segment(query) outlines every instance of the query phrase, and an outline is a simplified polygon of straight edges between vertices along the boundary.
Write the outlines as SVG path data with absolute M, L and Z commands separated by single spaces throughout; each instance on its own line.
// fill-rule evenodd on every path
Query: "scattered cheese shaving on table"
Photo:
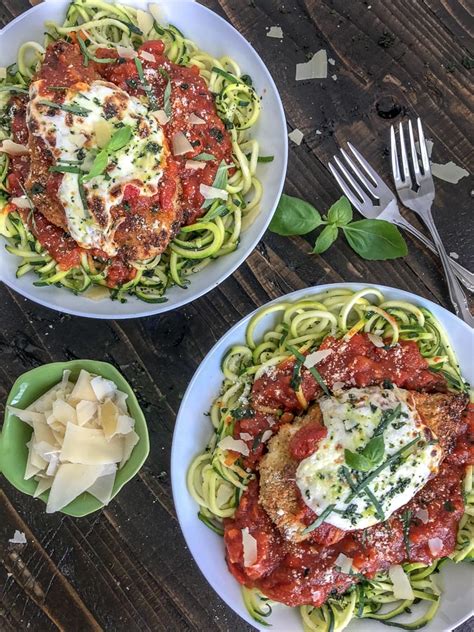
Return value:
M 14 544 L 25 544 L 28 542 L 24 533 L 19 531 L 20 530 L 15 530 L 13 538 L 9 538 L 8 542 Z
M 432 175 L 437 178 L 442 180 L 453 184 L 457 184 L 463 177 L 469 176 L 469 172 L 463 168 L 457 165 L 452 161 L 447 162 L 449 163 L 443 164 L 431 163 L 431 167 Z
M 308 62 L 296 64 L 296 80 L 298 81 L 303 80 L 327 78 L 328 69 L 327 52 L 324 48 L 313 55 L 313 57 Z
M 274 26 L 270 27 L 267 33 L 266 32 L 267 37 L 282 39 L 283 37 L 283 32 L 281 27 L 277 26 Z
M 304 137 L 304 134 L 297 128 L 296 127 L 293 131 L 288 134 L 288 136 L 296 145 L 300 145 Z

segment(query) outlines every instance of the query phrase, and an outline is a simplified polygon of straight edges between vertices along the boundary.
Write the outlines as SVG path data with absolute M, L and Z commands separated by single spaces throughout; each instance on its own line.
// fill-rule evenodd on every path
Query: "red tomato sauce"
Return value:
M 364 387 L 382 383 L 385 379 L 401 388 L 422 391 L 446 391 L 446 383 L 443 375 L 430 372 L 428 363 L 421 355 L 415 341 L 402 341 L 394 347 L 381 348 L 375 347 L 365 334 L 358 333 L 347 341 L 330 337 L 326 338 L 320 348 L 334 350 L 327 358 L 318 363 L 317 370 L 330 389 L 337 383 L 342 383 L 347 387 Z M 292 420 L 292 415 L 300 413 L 303 409 L 291 384 L 296 360 L 290 358 L 265 374 L 254 382 L 251 395 L 251 418 L 237 420 L 234 425 L 234 437 L 238 439 L 242 432 L 250 434 L 252 438 L 246 442 L 250 450 L 250 456 L 243 460 L 245 466 L 254 469 L 266 449 L 255 439 L 270 429 L 275 433 L 281 424 Z M 301 389 L 307 402 L 313 401 L 322 394 L 322 389 L 309 370 L 303 367 L 301 371 Z
M 160 41 L 150 41 L 142 45 L 139 50 L 148 52 L 155 57 L 155 61 L 141 60 L 146 79 L 153 91 L 156 101 L 156 109 L 164 109 L 164 96 L 169 77 L 171 84 L 171 119 L 162 127 L 171 149 L 173 145 L 173 137 L 180 132 L 184 133 L 193 147 L 192 151 L 174 158 L 178 166 L 178 173 L 181 183 L 181 200 L 186 224 L 190 224 L 203 214 L 202 206 L 204 199 L 199 189 L 201 184 L 212 185 L 219 165 L 222 160 L 231 165 L 232 146 L 230 136 L 216 110 L 213 97 L 196 66 L 186 67 L 173 63 L 163 54 L 164 44 Z M 107 64 L 96 64 L 97 72 L 133 96 L 146 96 L 134 60 L 125 60 L 121 63 Z M 206 160 L 204 168 L 197 170 L 186 168 L 186 161 L 203 153 L 214 156 L 213 160 Z M 118 53 L 109 49 L 99 49 L 96 56 L 104 58 L 114 58 Z M 205 121 L 203 124 L 193 124 L 188 120 L 191 112 Z
M 458 436 L 454 449 L 444 460 L 437 475 L 426 484 L 408 504 L 398 510 L 387 520 L 367 529 L 345 532 L 324 522 L 312 532 L 311 537 L 299 543 L 284 539 L 259 502 L 258 463 L 266 449 L 262 443 L 255 445 L 255 439 L 270 428 L 275 435 L 281 423 L 289 423 L 302 408 L 290 384 L 295 360 L 288 360 L 254 382 L 249 408 L 249 417 L 234 421 L 234 437 L 239 438 L 242 432 L 250 434 L 253 439 L 246 441 L 251 454 L 243 460 L 244 466 L 257 472 L 257 479 L 251 482 L 242 497 L 234 518 L 224 520 L 224 535 L 227 565 L 238 581 L 248 587 L 256 587 L 267 597 L 291 606 L 308 605 L 321 606 L 331 594 L 344 592 L 363 575 L 369 578 L 393 565 L 409 561 L 428 564 L 451 553 L 455 548 L 458 525 L 464 511 L 462 483 L 466 464 L 474 462 L 474 406 L 467 411 L 463 426 L 468 431 Z M 364 334 L 357 334 L 347 341 L 328 338 L 321 348 L 331 348 L 334 352 L 316 366 L 326 384 L 330 387 L 337 382 L 362 387 L 388 380 L 403 388 L 443 391 L 447 388 L 443 377 L 430 371 L 415 342 L 402 342 L 395 347 L 386 349 L 375 347 Z M 317 450 L 319 441 L 324 437 L 325 428 L 317 423 L 311 423 L 294 435 L 290 447 L 293 457 L 300 460 Z M 242 528 L 247 528 L 257 542 L 257 560 L 251 567 L 243 566 Z M 321 388 L 309 372 L 303 369 L 301 386 L 309 403 L 321 394 Z M 355 575 L 340 573 L 334 563 L 341 552 L 351 558 Z M 316 518 L 316 514 L 309 509 L 301 497 L 301 513 L 298 517 L 309 526 Z M 276 412 L 261 412 L 263 408 Z
M 17 197 L 22 196 L 24 192 L 22 187 L 27 179 L 30 167 L 30 159 L 28 154 L 17 156 L 9 156 L 9 173 L 7 177 L 7 186 L 12 196 Z M 26 123 L 26 99 L 22 97 L 15 97 L 11 99 L 12 115 L 12 122 L 11 126 L 12 138 L 14 142 L 27 146 L 28 142 L 28 131 Z
M 49 222 L 42 214 L 35 211 L 31 218 L 28 211 L 22 211 L 23 221 L 28 223 L 29 228 L 41 244 L 58 263 L 60 268 L 64 270 L 79 266 L 81 261 L 81 254 L 82 250 L 72 238 L 60 228 Z

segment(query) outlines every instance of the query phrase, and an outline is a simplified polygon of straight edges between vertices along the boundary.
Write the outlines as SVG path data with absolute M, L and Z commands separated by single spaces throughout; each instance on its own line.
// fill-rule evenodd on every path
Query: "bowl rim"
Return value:
M 147 422 L 134 391 L 126 378 L 115 366 L 110 363 L 99 360 L 87 359 L 73 360 L 48 363 L 38 366 L 23 373 L 16 379 L 9 392 L 5 405 L 3 424 L 0 430 L 0 458 L 3 453 L 4 445 L 4 428 L 15 415 L 9 411 L 8 407 L 17 396 L 19 390 L 23 398 L 28 389 L 28 385 L 22 392 L 22 385 L 31 380 L 40 372 L 46 369 L 61 372 L 68 369 L 73 371 L 84 369 L 94 373 L 104 367 L 124 384 L 129 399 L 137 410 L 133 417 L 136 425 L 140 425 L 140 435 L 139 440 L 133 449 L 129 461 L 139 445 L 143 455 L 133 467 L 126 478 L 118 484 L 114 481 L 114 489 L 110 501 L 114 499 L 121 490 L 139 471 L 148 457 L 150 450 L 150 442 Z M 80 496 L 57 512 L 76 517 L 83 517 L 101 509 L 106 506 L 100 500 L 94 499 L 95 508 L 87 510 L 76 509 L 74 505 Z M 18 487 L 16 480 L 6 471 L 0 467 L 0 475 L 4 476 L 15 489 L 29 496 L 33 497 L 32 493 L 25 489 Z M 46 503 L 44 496 L 48 491 L 37 497 Z M 57 380 L 52 380 L 51 388 Z
M 114 302 L 110 299 L 110 312 L 103 314 L 93 313 L 94 300 L 89 300 L 92 314 L 52 303 L 45 298 L 38 297 L 32 289 L 16 287 L 14 279 L 5 279 L 0 270 L 0 279 L 12 290 L 32 301 L 46 308 L 76 316 L 87 318 L 105 320 L 116 320 L 147 317 L 177 309 L 200 298 L 214 289 L 222 283 L 238 269 L 252 253 L 268 228 L 281 196 L 286 179 L 288 164 L 288 139 L 286 118 L 280 94 L 273 78 L 264 61 L 249 41 L 228 21 L 207 7 L 193 0 L 162 0 L 162 4 L 182 3 L 193 3 L 200 11 L 216 20 L 218 26 L 224 24 L 226 28 L 230 28 L 252 56 L 256 65 L 260 66 L 266 78 L 269 90 L 273 93 L 277 114 L 278 127 L 282 130 L 283 149 L 282 162 L 282 174 L 278 186 L 273 188 L 275 196 L 273 204 L 265 211 L 260 208 L 260 215 L 266 212 L 267 216 L 260 229 L 252 239 L 251 245 L 245 250 L 240 246 L 236 251 L 237 255 L 235 261 L 222 272 L 213 283 L 197 291 L 191 296 L 188 290 L 183 290 L 182 297 L 173 303 L 167 302 L 156 304 L 142 304 L 137 301 L 137 310 L 132 313 L 113 313 Z M 17 16 L 0 30 L 0 37 L 9 31 L 18 27 L 25 16 L 40 11 L 45 4 L 54 4 L 56 0 L 45 0 L 45 2 L 33 6 Z M 146 3 L 146 0 L 132 0 L 139 4 Z M 122 4 L 127 4 L 127 0 L 121 0 Z M 204 268 L 199 274 L 207 272 Z M 69 0 L 61 0 L 66 4 Z M 250 225 L 248 230 L 253 229 Z
M 351 282 L 338 282 L 319 284 L 293 291 L 263 304 L 244 316 L 222 335 L 204 356 L 191 379 L 181 401 L 177 415 L 172 439 L 171 456 L 171 481 L 173 500 L 180 528 L 190 553 L 198 567 L 201 573 L 217 595 L 224 601 L 229 608 L 248 623 L 259 630 L 267 630 L 247 613 L 244 608 L 240 611 L 234 607 L 235 603 L 222 594 L 216 578 L 211 578 L 201 564 L 202 555 L 195 555 L 196 545 L 191 536 L 192 527 L 187 527 L 185 518 L 189 515 L 180 500 L 180 490 L 182 493 L 182 477 L 186 475 L 190 463 L 183 464 L 177 456 L 179 439 L 178 434 L 186 429 L 185 409 L 205 364 L 208 359 L 221 349 L 221 354 L 225 354 L 233 335 L 241 326 L 245 336 L 245 327 L 255 314 L 267 307 L 281 302 L 292 301 L 320 292 L 332 289 L 343 288 L 351 289 L 355 291 L 365 288 L 373 288 L 385 293 L 395 292 L 406 300 L 427 302 L 429 310 L 434 307 L 436 311 L 440 310 L 449 319 L 455 319 L 467 336 L 468 334 L 474 344 L 474 331 L 470 326 L 444 307 L 431 300 L 409 291 L 394 287 L 375 283 Z M 456 626 L 461 624 L 474 614 L 474 607 L 470 612 L 461 616 L 456 622 Z M 196 503 L 195 520 L 198 521 Z M 189 495 L 186 483 L 185 492 Z M 204 445 L 196 447 L 204 448 Z M 212 401 L 210 395 L 209 403 Z

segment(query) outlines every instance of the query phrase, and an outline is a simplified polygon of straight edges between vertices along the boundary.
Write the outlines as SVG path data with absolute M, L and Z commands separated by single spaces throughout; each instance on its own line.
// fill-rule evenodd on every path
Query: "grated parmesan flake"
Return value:
M 296 80 L 322 79 L 327 78 L 328 68 L 327 53 L 325 49 L 322 49 L 314 54 L 310 61 L 303 63 L 296 64 Z
M 28 542 L 24 533 L 19 531 L 20 530 L 15 530 L 13 538 L 9 538 L 8 542 L 14 544 L 25 544 Z
M 299 146 L 304 138 L 304 134 L 297 128 L 296 127 L 293 131 L 288 134 L 289 139 Z
M 268 38 L 269 37 L 273 38 L 282 39 L 283 37 L 283 32 L 281 27 L 277 26 L 271 26 L 266 34 Z
M 255 538 L 250 534 L 248 527 L 246 527 L 241 530 L 242 532 L 243 556 L 244 562 L 244 566 L 247 567 L 252 566 L 257 560 L 257 542 Z
M 333 349 L 325 349 L 321 350 L 318 350 L 309 354 L 304 361 L 303 366 L 307 368 L 311 368 L 325 359 L 333 353 Z
M 464 177 L 469 176 L 469 172 L 465 169 L 457 165 L 452 161 L 447 162 L 449 163 L 443 164 L 431 163 L 431 167 L 432 175 L 440 179 L 449 183 L 456 184 Z

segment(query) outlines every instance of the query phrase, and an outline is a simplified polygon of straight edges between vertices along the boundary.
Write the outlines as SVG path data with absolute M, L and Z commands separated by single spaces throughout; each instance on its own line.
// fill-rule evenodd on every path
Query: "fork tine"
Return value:
M 410 143 L 410 150 L 413 170 L 416 175 L 420 175 L 421 173 L 418 158 L 418 154 L 416 149 L 415 140 L 412 121 L 410 119 L 408 122 L 409 139 Z
M 342 161 L 336 156 L 334 156 L 334 160 L 339 168 L 342 172 L 345 178 L 350 184 L 355 191 L 363 202 L 367 202 L 368 198 L 367 193 L 360 187 L 358 183 L 354 178 L 352 174 L 348 171 Z M 358 176 L 358 172 L 354 175 Z
M 331 162 L 329 162 L 328 166 L 333 176 L 336 180 L 343 192 L 355 208 L 360 211 L 362 207 L 362 203 L 354 194 L 348 185 Z
M 390 129 L 391 149 L 391 160 L 392 172 L 394 181 L 397 188 L 401 180 L 399 164 L 395 132 L 393 124 Z
M 425 138 L 422 125 L 420 117 L 419 119 L 418 117 L 417 122 L 419 141 L 420 148 L 422 161 L 423 170 L 424 174 L 428 174 L 431 175 L 430 162 L 427 151 Z
M 412 165 L 415 176 L 415 181 L 418 186 L 420 182 L 420 176 L 421 174 L 419 166 L 418 157 L 416 150 L 414 138 L 412 122 L 409 119 L 408 125 L 410 146 L 411 160 Z
M 383 184 L 380 177 L 377 173 L 359 152 L 350 142 L 346 142 L 348 147 L 366 173 L 372 180 L 375 186 L 380 186 L 380 184 Z
M 399 135 L 401 155 L 402 160 L 403 176 L 403 180 L 406 182 L 410 180 L 410 173 L 408 163 L 407 153 L 406 148 L 404 134 L 403 125 L 400 121 L 399 128 Z
M 375 198 L 380 199 L 376 192 L 376 188 L 373 184 L 364 174 L 358 166 L 354 162 L 343 148 L 341 148 L 340 151 L 346 162 L 351 168 L 357 178 L 365 187 Z

